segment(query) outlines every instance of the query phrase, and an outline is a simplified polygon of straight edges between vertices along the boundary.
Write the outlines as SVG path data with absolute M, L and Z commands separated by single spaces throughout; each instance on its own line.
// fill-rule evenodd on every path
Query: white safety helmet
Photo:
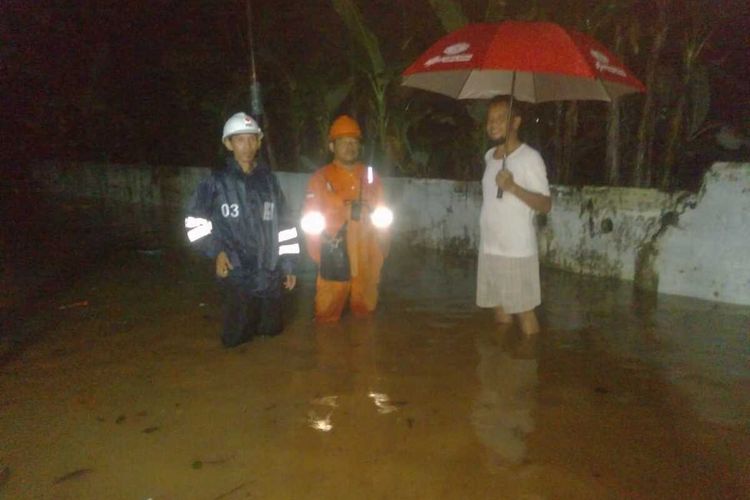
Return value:
M 239 112 L 231 116 L 226 122 L 223 128 L 222 142 L 233 135 L 246 133 L 257 134 L 261 139 L 263 136 L 261 129 L 255 120 L 250 116 L 243 112 Z

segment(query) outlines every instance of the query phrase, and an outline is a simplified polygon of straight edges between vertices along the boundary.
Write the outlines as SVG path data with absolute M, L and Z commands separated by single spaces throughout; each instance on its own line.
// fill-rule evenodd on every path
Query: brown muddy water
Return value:
M 27 302 L 10 324 L 15 341 L 0 365 L 0 499 L 457 499 L 750 498 L 750 308 L 665 296 L 638 296 L 627 283 L 586 278 L 550 270 L 543 271 L 542 333 L 532 338 L 493 325 L 490 314 L 473 306 L 475 262 L 407 249 L 395 250 L 386 265 L 379 311 L 370 319 L 346 317 L 337 325 L 317 326 L 311 322 L 314 272 L 308 263 L 302 269 L 299 289 L 287 296 L 287 329 L 277 338 L 260 338 L 230 351 L 219 346 L 220 306 L 208 263 L 176 247 L 127 249 L 78 257 L 85 273 L 67 274 L 65 285 Z

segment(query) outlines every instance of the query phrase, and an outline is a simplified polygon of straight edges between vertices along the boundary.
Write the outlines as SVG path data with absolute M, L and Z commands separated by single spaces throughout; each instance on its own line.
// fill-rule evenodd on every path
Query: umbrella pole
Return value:
M 507 141 L 510 130 L 512 118 L 513 105 L 514 101 L 514 94 L 516 78 L 516 71 L 513 71 L 512 78 L 511 89 L 509 101 L 508 112 L 506 119 L 506 139 L 500 171 L 501 170 L 505 169 L 507 158 Z M 497 198 L 499 199 L 503 197 L 503 191 L 498 185 L 497 194 Z

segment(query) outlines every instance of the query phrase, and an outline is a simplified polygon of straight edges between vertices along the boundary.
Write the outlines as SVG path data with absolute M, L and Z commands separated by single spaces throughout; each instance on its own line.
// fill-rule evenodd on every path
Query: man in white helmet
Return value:
M 223 168 L 215 171 L 200 183 L 190 202 L 185 221 L 186 232 L 191 245 L 214 261 L 216 275 L 224 298 L 225 312 L 221 341 L 228 348 L 249 341 L 255 335 L 274 336 L 282 331 L 282 289 L 292 290 L 297 281 L 293 271 L 300 249 L 295 225 L 287 210 L 284 196 L 277 179 L 268 166 L 257 160 L 263 135 L 255 119 L 244 113 L 236 113 L 225 122 L 222 138 L 223 144 L 230 153 Z

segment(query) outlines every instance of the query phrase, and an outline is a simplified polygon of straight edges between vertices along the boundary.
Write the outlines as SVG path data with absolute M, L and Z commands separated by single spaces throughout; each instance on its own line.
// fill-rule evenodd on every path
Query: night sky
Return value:
M 7 163 L 39 158 L 178 164 L 207 164 L 221 151 L 216 136 L 226 115 L 246 107 L 249 66 L 245 1 L 96 1 L 92 0 L 45 2 L 5 0 L 0 17 L 4 146 L 0 158 Z M 288 107 L 290 82 L 336 82 L 349 74 L 348 51 L 354 50 L 348 31 L 328 0 L 253 0 L 256 64 L 277 141 L 283 142 L 294 114 Z M 712 84 L 710 119 L 747 126 L 750 107 L 750 9 L 746 0 L 726 0 L 715 2 L 726 16 L 715 31 L 703 58 L 709 64 Z M 402 66 L 445 32 L 427 1 L 379 1 L 359 2 L 372 31 L 380 38 L 384 57 Z M 465 13 L 476 21 L 483 11 L 485 1 L 463 1 Z

